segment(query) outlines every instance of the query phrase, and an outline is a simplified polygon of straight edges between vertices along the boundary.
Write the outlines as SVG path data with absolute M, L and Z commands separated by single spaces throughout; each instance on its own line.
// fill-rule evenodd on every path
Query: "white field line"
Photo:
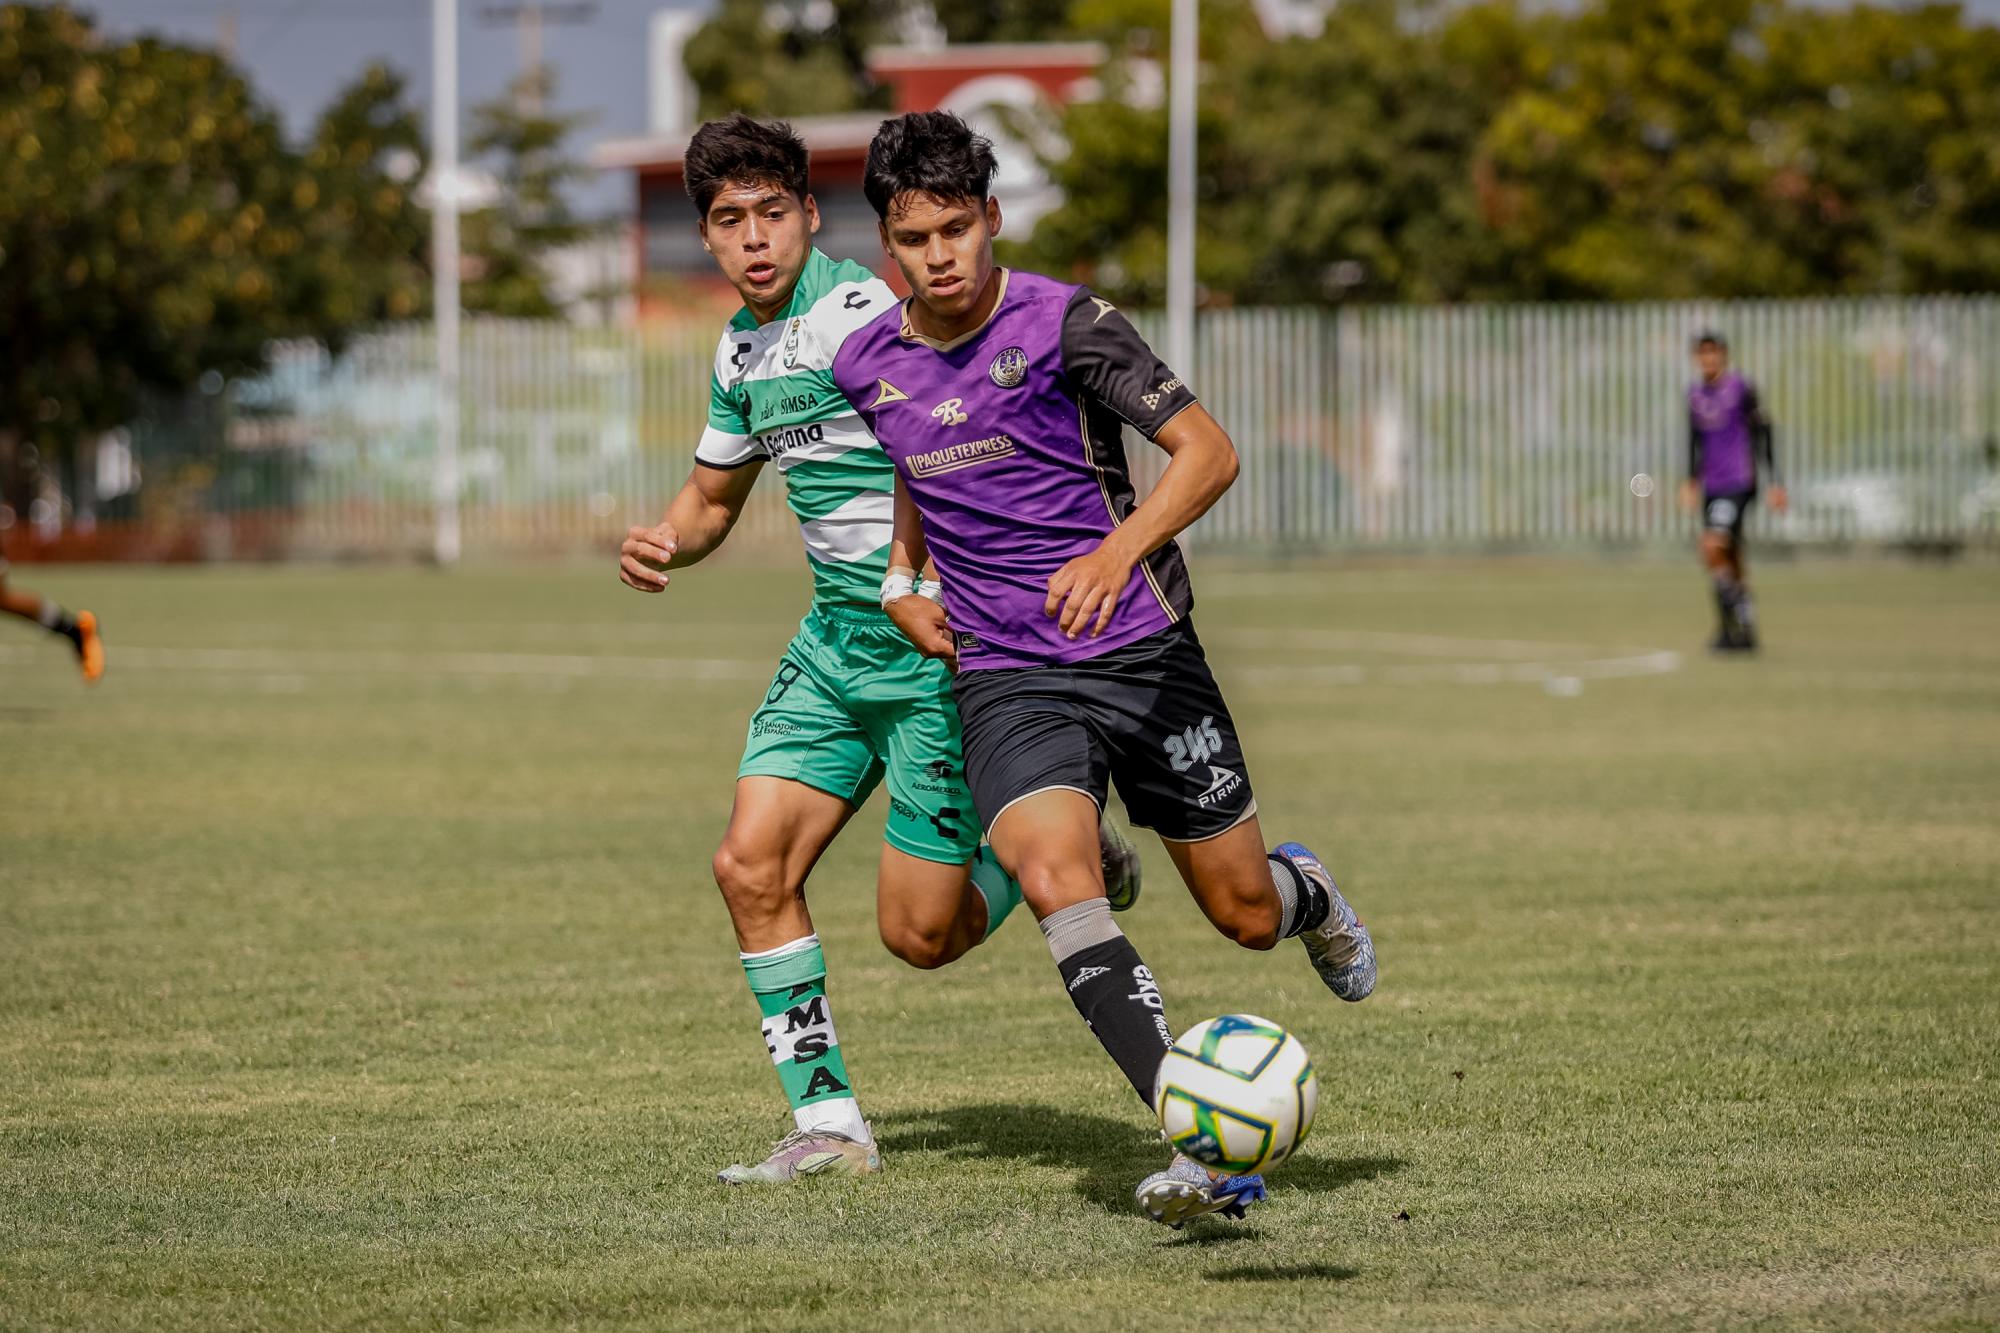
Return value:
M 775 660 L 678 658 L 658 656 L 525 654 L 521 653 L 290 649 L 164 648 L 112 644 L 106 646 L 111 670 L 124 665 L 153 670 L 216 672 L 412 675 L 474 677 L 545 677 L 639 679 L 659 681 L 765 679 L 775 670 Z M 27 648 L 12 646 L 0 651 L 0 661 L 27 661 L 38 654 Z
M 1636 649 L 1608 649 L 1598 645 L 1357 630 L 1297 629 L 1223 632 L 1213 636 L 1218 643 L 1257 649 L 1294 648 L 1376 653 L 1416 657 L 1514 659 L 1535 662 L 1584 657 L 1606 652 L 1633 653 Z
M 1236 668 L 1230 674 L 1262 685 L 1307 684 L 1359 684 L 1368 683 L 1419 684 L 1440 683 L 1470 685 L 1511 684 L 1542 684 L 1563 680 L 1580 681 L 1669 674 L 1679 669 L 1682 656 L 1669 650 L 1618 657 L 1553 661 L 1473 662 L 1403 666 L 1367 666 L 1339 664 Z
M 150 647 L 111 643 L 112 670 L 124 666 L 153 671 L 262 675 L 270 690 L 302 690 L 310 676 L 416 676 L 484 681 L 613 679 L 661 682 L 767 680 L 775 668 L 775 658 L 685 658 L 661 655 L 529 653 L 371 649 L 195 648 Z M 1240 652 L 1344 646 L 1420 656 L 1444 656 L 1479 652 L 1514 660 L 1446 662 L 1408 665 L 1310 662 L 1232 667 L 1227 676 L 1260 685 L 1397 684 L 1534 684 L 1668 674 L 1681 666 L 1680 654 L 1660 650 L 1591 658 L 1589 646 L 1351 631 L 1289 631 L 1276 634 L 1249 633 L 1218 636 L 1219 642 Z M 54 650 L 45 646 L 0 646 L 0 663 L 28 663 Z M 1517 656 L 1539 648 L 1539 657 Z

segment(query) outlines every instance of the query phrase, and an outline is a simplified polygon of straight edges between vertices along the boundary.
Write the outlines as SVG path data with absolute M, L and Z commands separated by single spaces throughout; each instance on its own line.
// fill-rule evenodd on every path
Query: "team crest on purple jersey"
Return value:
M 989 370 L 989 375 L 994 384 L 1002 388 L 1012 388 L 1021 384 L 1026 376 L 1029 363 L 1027 354 L 1023 348 L 1016 346 L 1007 348 L 997 355 Z

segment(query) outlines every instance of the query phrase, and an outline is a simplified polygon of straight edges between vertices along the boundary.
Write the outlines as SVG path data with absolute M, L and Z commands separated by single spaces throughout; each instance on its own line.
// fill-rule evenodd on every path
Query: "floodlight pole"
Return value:
M 432 221 L 433 303 L 436 344 L 436 445 L 434 483 L 435 522 L 433 555 L 440 567 L 456 564 L 460 555 L 459 496 L 460 285 L 457 0 L 433 0 Z
M 1194 354 L 1196 169 L 1199 0 L 1173 0 L 1171 14 L 1169 92 L 1168 243 L 1167 280 L 1168 362 L 1177 374 L 1192 380 L 1196 371 Z

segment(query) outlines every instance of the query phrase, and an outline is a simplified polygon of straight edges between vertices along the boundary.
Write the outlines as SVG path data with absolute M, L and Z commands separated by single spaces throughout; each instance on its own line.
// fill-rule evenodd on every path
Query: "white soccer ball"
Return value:
M 1180 1152 L 1206 1166 L 1233 1174 L 1252 1174 L 1272 1168 L 1287 1160 L 1307 1137 L 1316 1112 L 1317 1084 L 1311 1058 L 1299 1041 L 1279 1025 L 1256 1015 L 1227 1014 L 1196 1024 L 1177 1039 L 1165 1057 L 1156 1082 L 1154 1106 L 1168 1141 Z

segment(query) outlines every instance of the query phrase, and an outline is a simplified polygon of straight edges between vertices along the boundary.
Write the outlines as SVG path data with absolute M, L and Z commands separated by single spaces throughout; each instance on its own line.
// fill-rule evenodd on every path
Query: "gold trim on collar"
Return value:
M 907 298 L 902 304 L 901 338 L 906 341 L 919 343 L 941 353 L 950 352 L 984 332 L 997 316 L 1004 304 L 1010 270 L 1001 266 L 997 270 L 1000 280 L 999 291 L 990 314 L 978 326 L 947 342 L 941 342 L 917 332 L 910 322 L 910 304 L 915 298 Z

